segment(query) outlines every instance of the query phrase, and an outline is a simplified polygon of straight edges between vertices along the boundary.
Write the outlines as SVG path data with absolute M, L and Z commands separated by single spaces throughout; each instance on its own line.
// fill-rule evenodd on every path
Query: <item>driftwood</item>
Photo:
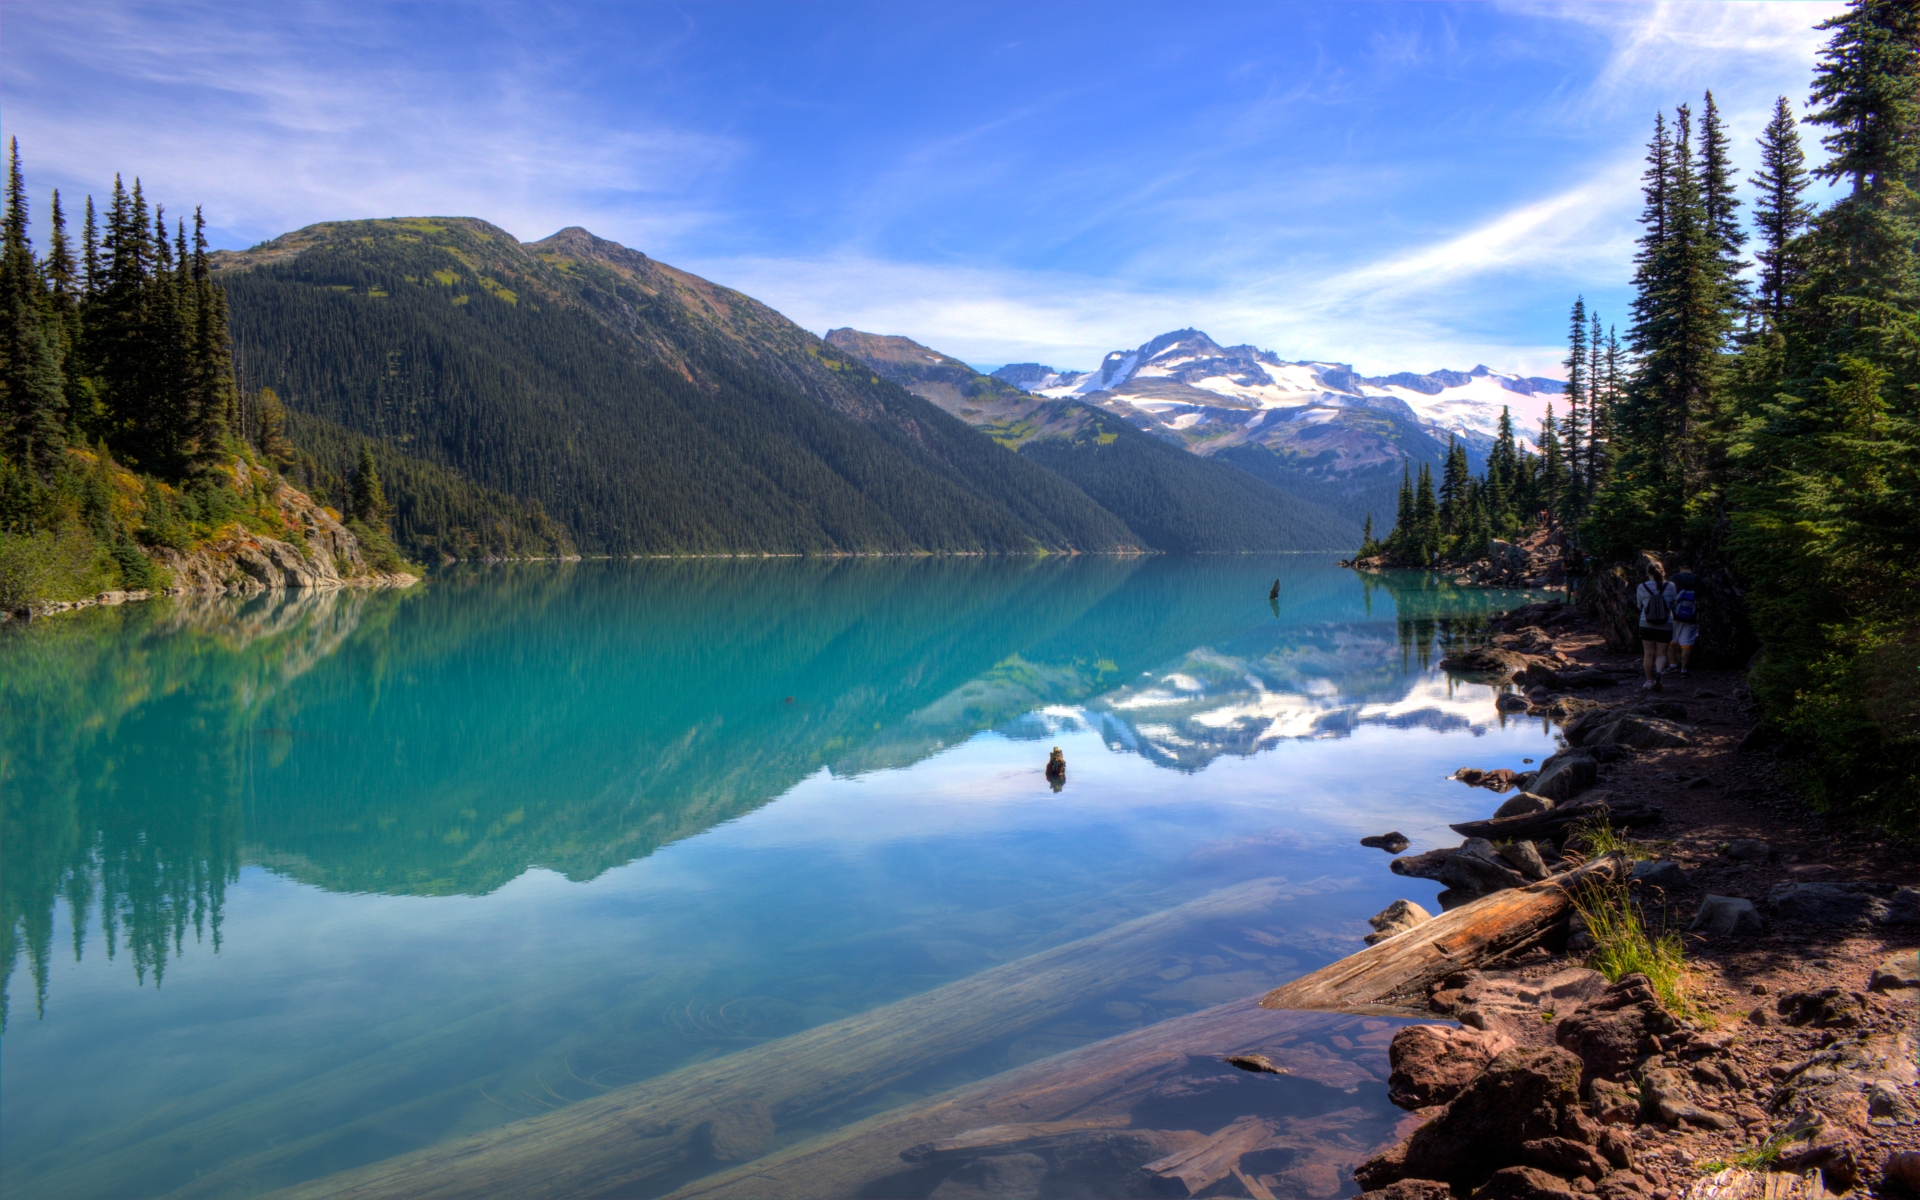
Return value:
M 1385 1049 L 1393 1029 L 1383 1022 L 1345 1014 L 1265 1011 L 1250 998 L 1159 1023 L 1024 1066 L 786 1148 L 759 1160 L 696 1181 L 671 1194 L 668 1200 L 837 1200 L 858 1194 L 924 1194 L 938 1182 L 937 1171 L 973 1154 L 1043 1153 L 1064 1142 L 1139 1131 L 1129 1120 L 1129 1109 L 1204 1063 L 1234 1075 L 1220 1058 L 1256 1054 L 1278 1064 L 1287 1080 L 1327 1089 L 1320 1102 L 1337 1110 L 1350 1090 L 1379 1080 L 1387 1071 Z M 1386 1126 L 1376 1131 L 1376 1144 L 1339 1135 L 1369 1131 L 1348 1109 L 1317 1117 L 1269 1123 L 1258 1140 L 1247 1136 L 1243 1150 L 1286 1145 L 1358 1162 L 1394 1137 Z M 1184 1174 L 1205 1175 L 1176 1152 L 1173 1163 L 1152 1162 L 1168 1194 L 1187 1191 L 1174 1182 Z M 1358 1044 L 1360 1061 L 1334 1056 L 1316 1042 L 1338 1035 Z M 1261 1088 L 1297 1086 L 1272 1077 L 1242 1076 Z M 888 1177 L 930 1168 L 901 1187 L 885 1187 Z M 1188 1132 L 1183 1152 L 1214 1141 Z M 1216 1179 L 1241 1169 L 1241 1164 L 1223 1152 L 1228 1165 Z M 1147 1165 L 1148 1154 L 1130 1164 L 1134 1172 Z
M 1466 837 L 1478 837 L 1493 841 L 1532 840 L 1561 833 L 1573 825 L 1604 815 L 1610 825 L 1619 828 L 1631 828 L 1660 823 L 1664 812 L 1659 805 L 1637 800 L 1614 802 L 1580 802 L 1540 812 L 1452 824 L 1450 828 Z
M 1143 1170 L 1175 1188 L 1168 1188 L 1176 1195 L 1196 1196 L 1232 1173 L 1271 1200 L 1271 1193 L 1261 1185 L 1247 1178 L 1239 1166 L 1242 1156 L 1269 1143 L 1278 1131 L 1274 1122 L 1260 1117 L 1242 1117 L 1203 1140 L 1164 1158 L 1143 1165 Z
M 1586 879 L 1621 879 L 1627 870 L 1627 859 L 1612 853 L 1569 872 L 1529 886 L 1490 894 L 1271 991 L 1260 1002 L 1264 1008 L 1392 1013 L 1423 1015 L 1426 989 L 1452 972 L 1469 968 L 1523 948 L 1541 939 L 1570 909 L 1570 893 Z
M 1284 886 L 1272 879 L 1242 884 L 851 1018 L 649 1079 L 564 1108 L 275 1192 L 281 1200 L 327 1197 L 333 1200 L 546 1197 L 647 1193 L 652 1181 L 703 1153 L 715 1132 L 758 1105 L 776 1128 L 883 1089 L 918 1070 L 1052 1019 L 1097 994 L 1159 967 L 1167 936 L 1190 923 L 1265 911 Z

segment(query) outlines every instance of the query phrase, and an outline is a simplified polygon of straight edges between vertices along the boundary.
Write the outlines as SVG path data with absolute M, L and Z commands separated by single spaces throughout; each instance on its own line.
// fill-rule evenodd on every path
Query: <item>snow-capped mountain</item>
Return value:
M 1480 365 L 1471 370 L 1361 377 L 1346 363 L 1286 360 L 1251 345 L 1222 347 L 1201 331 L 1189 329 L 1162 334 L 1134 350 L 1114 351 L 1093 371 L 1073 373 L 1031 363 L 1004 366 L 993 375 L 1028 391 L 1054 398 L 1073 398 L 1120 414 L 1141 428 L 1182 442 L 1208 456 L 1242 446 L 1262 446 L 1326 477 L 1397 462 L 1401 457 L 1429 458 L 1429 448 L 1405 444 L 1410 434 L 1423 434 L 1443 448 L 1449 436 L 1458 436 L 1477 459 L 1492 445 L 1503 408 L 1509 411 L 1518 437 L 1531 445 L 1549 404 L 1564 390 L 1560 381 L 1501 373 Z

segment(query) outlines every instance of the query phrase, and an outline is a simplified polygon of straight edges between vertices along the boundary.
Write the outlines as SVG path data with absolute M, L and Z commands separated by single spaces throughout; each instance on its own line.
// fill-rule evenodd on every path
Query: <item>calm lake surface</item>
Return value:
M 778 1129 L 785 1143 L 1125 1030 L 1258 992 L 1358 948 L 1367 917 L 1402 895 L 1433 908 L 1438 885 L 1395 877 L 1357 838 L 1398 828 L 1421 850 L 1456 840 L 1445 824 L 1487 815 L 1489 795 L 1444 780 L 1456 766 L 1516 767 L 1553 749 L 1541 723 L 1502 721 L 1488 686 L 1451 682 L 1431 664 L 1521 594 L 1458 590 L 1423 576 L 1361 577 L 1318 555 L 1196 558 L 595 563 L 456 568 L 411 591 L 161 601 L 0 628 L 0 791 L 4 796 L 5 1029 L 0 1038 L 0 1187 L 9 1196 L 251 1196 L 533 1114 L 850 1016 L 1253 879 L 1284 881 L 1271 906 L 1171 936 L 1155 970 L 991 1043 L 944 1046 L 939 1063 Z M 1057 744 L 1070 774 L 1057 792 L 1041 770 Z M 716 1168 L 696 1161 L 660 1191 Z

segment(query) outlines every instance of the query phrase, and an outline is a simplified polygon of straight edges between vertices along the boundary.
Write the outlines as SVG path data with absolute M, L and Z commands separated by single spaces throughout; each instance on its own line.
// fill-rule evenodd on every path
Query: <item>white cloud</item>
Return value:
M 712 220 L 701 189 L 729 169 L 741 147 L 730 137 L 635 116 L 586 121 L 559 65 L 534 58 L 471 71 L 471 64 L 393 43 L 400 35 L 366 6 L 288 8 L 280 17 L 237 22 L 226 7 L 14 6 L 9 6 L 6 99 L 9 132 L 19 137 L 33 183 L 102 194 L 117 171 L 142 177 L 149 195 L 178 204 L 203 202 L 214 225 L 246 236 L 268 236 L 318 220 L 413 214 L 482 215 L 531 240 L 569 223 L 597 223 L 640 239 L 670 238 Z

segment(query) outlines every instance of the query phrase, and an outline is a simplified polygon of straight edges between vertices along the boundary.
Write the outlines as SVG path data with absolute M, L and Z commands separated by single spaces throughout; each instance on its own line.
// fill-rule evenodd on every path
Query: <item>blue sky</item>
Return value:
M 9 0 L 0 19 L 0 123 L 21 141 L 39 217 L 48 191 L 104 193 L 121 170 L 176 212 L 203 204 L 220 245 L 241 247 L 318 220 L 420 214 L 479 215 L 530 241 L 574 223 L 766 300 L 816 332 L 841 324 L 912 337 L 981 365 L 1030 359 L 1080 369 L 1164 330 L 1190 325 L 1296 357 L 1351 361 L 1368 373 L 1474 365 L 1555 375 L 1571 297 L 1583 291 L 1608 320 L 1624 319 L 1641 156 L 1654 112 L 1714 91 L 1733 128 L 1743 169 L 1776 94 L 1803 106 L 1826 3 L 893 4 L 290 4 L 121 5 Z

